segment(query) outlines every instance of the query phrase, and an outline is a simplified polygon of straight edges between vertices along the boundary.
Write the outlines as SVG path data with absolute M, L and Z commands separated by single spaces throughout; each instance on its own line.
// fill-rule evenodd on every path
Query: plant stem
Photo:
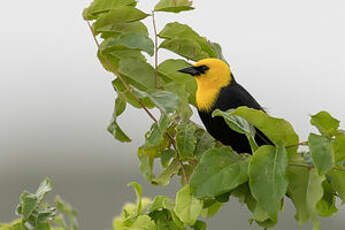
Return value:
M 311 169 L 314 168 L 316 168 L 312 165 L 306 164 L 298 162 L 289 162 L 289 166 L 302 167 Z M 345 168 L 334 167 L 332 170 L 344 171 L 345 173 Z
M 308 141 L 303 141 L 305 142 L 301 142 L 297 144 L 286 146 L 286 148 L 290 148 L 300 146 L 307 146 L 309 144 Z
M 158 121 L 154 116 L 148 109 L 141 100 L 141 99 L 136 96 L 133 92 L 133 90 L 124 80 L 117 70 L 113 67 L 112 63 L 108 60 L 108 58 L 102 55 L 103 54 L 99 51 L 101 55 L 103 56 L 105 61 L 106 63 L 114 74 L 118 77 L 126 89 L 134 98 L 143 108 L 150 117 L 154 122 L 158 122 Z M 98 50 L 100 50 L 100 45 L 96 37 L 93 33 L 93 31 L 91 25 L 89 21 L 87 21 L 87 23 L 92 33 L 93 37 L 94 40 L 98 48 Z
M 339 130 L 338 129 L 337 134 L 345 134 L 345 130 Z
M 312 165 L 305 164 L 297 162 L 289 162 L 288 164 L 289 166 L 302 167 L 311 169 L 315 167 Z
M 156 123 L 158 123 L 158 119 L 155 118 L 155 117 L 148 109 L 144 104 L 141 99 L 137 97 L 134 93 L 132 87 L 127 84 L 119 73 L 114 67 L 107 57 L 102 55 L 102 53 L 99 51 L 103 57 L 106 63 L 115 76 L 118 77 L 126 89 L 133 97 L 142 107 L 151 119 Z M 189 182 L 185 168 L 181 159 L 181 157 L 179 153 L 178 156 L 178 160 L 181 166 L 184 177 L 185 183 L 189 185 Z M 97 47 L 98 47 L 98 50 L 100 50 L 100 45 L 95 35 L 94 35 L 92 27 L 89 21 L 86 21 L 91 31 L 92 35 Z M 174 148 L 177 153 L 178 153 L 175 140 L 168 132 L 168 136 L 171 140 Z
M 174 149 L 177 153 L 177 157 L 179 162 L 181 166 L 182 171 L 184 178 L 185 183 L 188 184 L 189 184 L 189 179 L 187 175 L 185 167 L 181 159 L 181 156 L 178 151 L 176 145 L 175 139 L 168 133 L 169 138 L 172 140 L 172 144 Z
M 155 18 L 155 11 L 152 11 L 152 20 L 154 32 L 154 48 L 155 52 L 154 53 L 154 57 L 155 79 L 155 87 L 157 88 L 161 87 L 159 86 L 158 77 L 158 36 L 156 23 Z

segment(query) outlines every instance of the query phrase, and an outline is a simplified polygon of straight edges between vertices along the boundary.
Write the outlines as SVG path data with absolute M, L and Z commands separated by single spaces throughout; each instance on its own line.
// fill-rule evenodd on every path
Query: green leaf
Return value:
M 197 142 L 194 154 L 199 161 L 203 155 L 205 152 L 215 147 L 216 143 L 216 141 L 208 132 L 201 128 L 198 128 L 194 134 L 194 135 L 197 139 Z
M 179 97 L 175 94 L 171 92 L 162 90 L 156 91 L 152 93 L 148 93 L 135 89 L 135 93 L 141 97 L 147 97 L 151 99 L 151 100 L 163 113 L 168 114 L 174 113 L 178 108 L 181 102 Z
M 54 207 L 49 207 L 47 203 L 45 203 L 41 205 L 33 212 L 33 217 L 30 218 L 28 222 L 33 223 L 33 225 L 37 225 L 37 223 L 52 221 L 56 216 L 56 208 Z
M 124 59 L 120 59 L 119 65 L 119 69 L 118 70 L 120 74 L 126 76 L 127 83 L 131 84 L 132 85 L 140 90 L 155 89 L 154 71 L 153 67 L 148 63 L 144 61 L 138 59 L 132 58 L 122 58 Z
M 41 222 L 39 223 L 35 226 L 35 230 L 51 230 L 50 224 L 45 222 Z
M 232 191 L 231 191 L 215 196 L 215 200 L 222 203 L 225 203 L 229 201 L 230 197 Z
M 321 111 L 315 115 L 311 116 L 312 117 L 311 122 L 311 124 L 317 127 L 321 134 L 328 136 L 332 136 L 336 133 L 338 128 L 339 128 L 339 124 L 340 122 L 336 119 L 332 117 L 329 113 L 325 111 Z
M 122 59 L 130 59 L 134 58 L 139 60 L 145 62 L 146 60 L 145 56 L 142 54 L 140 50 L 128 49 L 123 48 L 125 47 L 118 47 L 118 49 L 115 49 L 114 47 L 113 51 L 110 51 L 102 54 L 104 55 L 111 58 L 116 59 L 116 61 L 113 65 L 117 70 L 119 67 L 119 61 Z
M 83 15 L 84 19 L 88 20 L 92 20 L 97 19 L 100 14 L 106 13 L 110 10 L 114 8 L 116 8 L 120 6 L 136 6 L 136 0 L 94 0 L 88 8 L 87 8 L 83 11 Z
M 290 147 L 287 149 L 289 157 L 290 158 L 296 155 L 299 139 L 293 128 L 290 123 L 282 119 L 275 118 L 271 117 L 267 114 L 261 110 L 257 110 L 245 107 L 238 107 L 233 113 L 233 115 L 237 115 L 245 119 L 251 124 L 260 130 L 276 145 L 279 145 L 282 141 L 285 146 L 291 146 L 296 145 L 296 147 Z
M 218 116 L 223 117 L 227 125 L 233 130 L 239 133 L 246 135 L 252 150 L 252 153 L 256 151 L 258 147 L 255 141 L 255 132 L 256 134 L 255 128 L 251 125 L 244 119 L 240 116 L 232 115 L 233 109 L 227 110 L 229 111 L 224 112 L 218 109 L 217 109 L 212 113 L 212 117 L 214 117 Z
M 195 100 L 195 96 L 196 90 L 197 89 L 196 82 L 194 78 L 182 73 L 178 72 L 177 70 L 189 67 L 190 65 L 189 63 L 183 60 L 179 59 L 169 59 L 159 64 L 158 68 L 158 72 L 162 75 L 163 75 L 171 81 L 182 86 L 185 86 L 185 90 L 190 93 L 189 94 L 189 102 L 194 105 L 196 104 Z
M 147 36 L 149 35 L 147 27 L 142 22 L 138 21 L 134 22 L 127 23 L 125 22 L 122 23 L 112 24 L 108 26 L 102 27 L 98 29 L 95 32 L 96 34 L 101 33 L 101 37 L 104 39 L 111 38 L 109 37 L 115 38 L 121 35 L 131 33 L 141 34 Z
M 120 95 L 116 98 L 115 103 L 115 114 L 117 117 L 123 113 L 125 111 L 126 107 L 126 102 L 125 98 L 121 95 Z
M 174 175 L 178 173 L 181 167 L 181 166 L 177 159 L 173 160 L 170 165 L 165 169 L 164 169 L 159 177 L 153 180 L 156 183 L 161 186 L 165 186 L 169 184 L 172 177 Z
M 147 216 L 142 214 L 138 214 L 138 204 L 128 203 L 126 203 L 123 207 L 121 215 L 117 217 L 113 220 L 113 226 L 115 230 L 122 229 L 127 230 L 132 229 L 151 229 L 147 227 L 145 223 L 150 221 L 141 220 L 142 216 Z M 151 201 L 149 198 L 139 198 L 137 199 L 141 199 L 142 210 L 143 209 L 147 208 L 148 205 L 150 205 Z M 139 222 L 143 224 L 142 228 L 140 228 Z M 152 227 L 152 226 L 149 222 L 148 226 Z M 141 192 L 140 189 L 140 185 L 139 188 L 139 193 Z
M 255 130 L 246 120 L 241 117 L 235 115 L 231 115 L 231 112 L 235 110 L 229 110 L 225 112 L 222 111 L 218 109 L 217 109 L 212 113 L 212 117 L 214 117 L 218 116 L 223 117 L 228 126 L 235 131 L 239 133 L 244 134 L 255 135 Z
M 331 184 L 334 189 L 337 193 L 340 198 L 342 199 L 344 205 L 345 201 L 345 172 L 343 171 L 336 170 L 332 170 L 327 173 L 327 176 L 331 177 L 330 178 Z
M 96 32 L 100 30 L 104 27 L 108 27 L 119 23 L 132 22 L 141 20 L 145 18 L 149 15 L 133 7 L 129 6 L 122 6 L 115 8 L 111 9 L 108 13 L 101 15 L 98 19 L 93 25 L 93 30 Z
M 165 91 L 158 91 L 153 93 L 149 96 L 153 103 L 162 111 L 167 114 L 172 113 L 174 113 L 178 108 L 180 101 L 180 100 L 177 95 L 171 92 Z
M 127 185 L 133 187 L 136 193 L 137 201 L 137 214 L 138 216 L 141 212 L 142 208 L 142 189 L 141 185 L 135 182 L 131 182 Z
M 194 230 L 206 230 L 207 228 L 207 226 L 205 222 L 198 220 L 197 221 L 192 227 Z
M 179 230 L 185 230 L 186 228 L 186 224 L 185 224 L 179 219 L 174 211 L 171 211 L 171 216 L 173 221 Z
M 331 185 L 325 179 L 322 184 L 324 193 L 322 198 L 317 204 L 318 215 L 323 217 L 327 217 L 331 216 L 337 212 L 338 210 L 335 205 L 336 205 L 336 201 L 335 192 Z
M 171 82 L 172 83 L 165 84 L 164 87 L 165 90 L 171 92 L 177 96 L 178 98 L 178 103 L 177 107 L 175 111 L 176 119 L 180 121 L 181 122 L 187 122 L 190 118 L 192 116 L 193 112 L 190 107 L 189 103 L 188 98 L 190 98 L 190 93 L 186 91 L 185 85 L 182 85 Z
M 120 59 L 129 58 L 134 58 L 144 62 L 146 62 L 146 59 L 140 50 L 126 49 L 123 47 L 118 47 L 118 49 L 114 49 L 114 50 L 109 52 L 103 53 L 99 50 L 97 53 L 98 58 L 101 63 L 106 70 L 110 72 L 113 72 L 114 68 L 116 71 L 119 67 L 119 65 Z
M 241 184 L 245 183 L 248 179 L 248 172 L 249 157 L 237 154 L 228 147 L 223 147 L 218 149 L 212 149 L 204 153 L 197 167 L 194 171 L 191 178 L 190 182 L 192 194 L 199 199 L 210 198 L 223 194 L 235 188 Z
M 115 102 L 115 107 L 112 119 L 108 127 L 107 128 L 108 132 L 109 132 L 113 135 L 115 139 L 120 141 L 121 142 L 131 142 L 131 139 L 125 134 L 117 123 L 117 114 L 115 114 L 120 112 L 122 108 L 118 108 L 118 112 L 116 108 L 116 104 Z
M 147 52 L 151 57 L 154 53 L 154 46 L 153 42 L 147 35 L 135 33 L 127 33 L 114 38 L 109 38 L 104 41 L 101 45 L 101 48 L 102 52 L 108 52 L 116 50 L 120 48 L 141 50 Z
M 216 200 L 213 204 L 206 208 L 203 208 L 202 212 L 201 213 L 202 216 L 206 218 L 210 218 L 214 216 L 219 210 L 223 205 L 223 203 L 217 201 Z
M 331 146 L 330 141 L 327 137 L 321 136 L 311 133 L 308 139 L 311 156 L 313 160 L 314 164 L 318 171 L 320 175 L 324 174 L 328 171 L 332 169 L 334 166 L 334 154 Z
M 252 194 L 258 202 L 259 206 L 263 208 L 268 214 L 272 219 L 276 219 L 281 206 L 281 202 L 285 195 L 288 187 L 288 179 L 286 173 L 288 162 L 287 152 L 283 144 L 279 144 L 276 148 L 272 146 L 262 146 L 254 153 L 249 165 L 249 183 Z
M 143 175 L 147 181 L 152 182 L 154 177 L 153 171 L 154 161 L 154 157 L 147 152 L 145 148 L 141 147 L 138 150 L 138 157 L 140 161 L 140 163 L 139 167 Z
M 20 198 L 21 208 L 21 213 L 24 219 L 25 220 L 26 220 L 30 217 L 32 213 L 36 208 L 38 206 L 39 202 L 36 196 L 26 191 L 25 191 L 21 194 Z M 18 208 L 17 210 L 19 210 Z
M 162 48 L 167 49 L 175 53 L 188 59 L 190 59 L 194 61 L 198 61 L 209 57 L 208 53 L 202 50 L 201 46 L 199 45 L 197 41 L 186 39 L 175 38 L 170 40 L 165 40 L 161 43 L 159 48 Z
M 41 202 L 47 194 L 49 192 L 53 189 L 53 185 L 51 179 L 49 178 L 47 178 L 43 181 L 42 181 L 37 190 L 35 194 L 35 195 L 37 198 L 39 202 Z
M 253 215 L 252 219 L 260 226 L 266 229 L 275 226 L 277 223 L 277 219 L 271 218 L 267 213 L 260 205 L 256 203 L 253 213 Z M 249 221 L 251 221 L 250 219 Z
M 55 198 L 55 202 L 58 210 L 60 213 L 60 217 L 64 220 L 63 215 L 64 215 L 68 218 L 69 226 L 68 228 L 65 224 L 59 226 L 66 228 L 64 229 L 77 230 L 78 225 L 77 216 L 77 211 L 72 208 L 70 204 L 63 200 L 59 197 L 59 196 Z M 64 222 L 66 221 L 62 221 Z
M 47 193 L 51 191 L 53 186 L 50 178 L 46 178 L 39 186 L 36 192 L 37 193 L 32 193 L 25 191 L 21 194 L 20 199 L 20 204 L 17 208 L 18 212 L 20 213 L 17 213 L 22 215 L 24 220 L 28 220 L 34 211 L 40 204 L 42 200 L 43 200 Z
M 163 143 L 164 147 L 165 146 L 164 143 L 166 139 L 166 134 L 169 127 L 171 123 L 169 117 L 164 114 L 162 114 L 158 123 L 153 123 L 150 130 L 145 136 L 145 147 L 161 147 Z
M 196 126 L 193 123 L 189 122 L 188 123 L 184 123 L 180 124 L 176 127 L 176 141 L 177 149 L 182 158 L 185 159 L 192 158 L 196 145 L 197 140 L 194 134 L 196 130 Z
M 187 25 L 176 22 L 172 23 L 170 23 L 166 25 L 162 31 L 159 34 L 160 37 L 166 39 L 170 40 L 174 39 L 181 40 L 189 40 L 188 44 L 185 46 L 189 46 L 190 40 L 192 45 L 195 48 L 202 49 L 200 50 L 195 50 L 190 51 L 190 48 L 187 47 L 188 49 L 187 53 L 195 54 L 191 56 L 197 57 L 196 53 L 201 53 L 201 56 L 206 56 L 211 58 L 213 57 L 217 57 L 217 55 L 215 51 L 205 37 L 202 37 L 197 33 L 190 27 Z M 194 45 L 193 41 L 194 42 L 198 42 L 197 43 L 199 46 Z M 173 42 L 177 45 L 181 42 L 178 41 L 177 42 Z M 181 50 L 177 47 L 176 48 L 177 50 Z
M 1 224 L 0 229 L 1 230 L 29 230 L 25 227 L 26 226 L 22 224 L 22 219 L 18 219 L 12 222 L 13 223 L 5 224 Z
M 183 222 L 191 226 L 194 225 L 202 209 L 202 202 L 196 198 L 192 197 L 189 184 L 187 185 L 177 192 L 176 199 L 176 203 L 174 209 L 174 211 L 179 219 Z
M 154 8 L 155 11 L 162 11 L 169 12 L 178 13 L 182 11 L 186 11 L 194 9 L 195 8 L 191 7 L 192 3 L 192 1 L 186 0 L 160 0 L 159 2 Z
M 337 134 L 335 137 L 334 141 L 332 142 L 332 146 L 335 158 L 335 162 L 340 162 L 345 161 L 345 134 Z
M 311 169 L 310 172 L 308 185 L 307 194 L 307 202 L 308 210 L 310 214 L 312 221 L 313 226 L 313 230 L 320 230 L 320 225 L 317 215 L 318 217 L 317 203 L 322 199 L 323 195 L 323 189 L 322 184 L 325 179 L 325 176 L 321 176 L 318 174 L 316 169 Z
M 110 132 L 113 135 L 115 139 L 120 141 L 121 142 L 131 142 L 131 140 L 122 130 L 117 123 L 116 120 L 113 119 L 107 129 L 109 133 Z
M 213 42 L 209 42 L 209 44 L 212 48 L 216 54 L 216 56 L 215 57 L 221 60 L 222 60 L 229 65 L 229 63 L 228 63 L 223 55 L 221 46 L 217 43 Z
M 294 204 L 296 208 L 296 213 L 295 217 L 299 224 L 299 225 L 303 225 L 307 223 L 309 218 L 309 212 L 307 202 L 307 195 L 309 179 L 309 169 L 300 167 L 296 167 L 292 166 L 288 168 L 289 187 L 288 185 L 288 194 L 290 198 Z
M 176 151 L 175 151 L 171 149 L 167 149 L 169 150 L 164 150 L 161 155 L 161 163 L 163 167 L 163 168 L 167 168 L 169 165 L 170 160 L 175 157 L 177 156 L 177 155 Z
M 140 215 L 136 220 L 130 227 L 130 229 L 137 230 L 152 230 L 156 229 L 156 225 L 150 217 L 146 215 Z
M 163 209 L 164 210 L 156 211 L 150 213 L 150 216 L 154 221 L 156 225 L 156 230 L 184 230 L 187 229 L 183 226 L 182 228 L 179 226 L 173 221 L 171 212 L 169 210 Z
M 112 83 L 114 88 L 116 92 L 125 98 L 126 98 L 126 101 L 134 107 L 137 108 L 142 108 L 142 107 L 128 90 L 126 90 L 126 89 L 122 83 L 119 78 L 116 78 Z M 151 100 L 147 97 L 140 97 L 141 100 L 144 105 L 148 108 L 153 108 L 154 106 L 154 105 Z M 128 79 L 125 80 L 129 81 Z
M 151 204 L 148 208 L 148 210 L 150 213 L 156 211 L 163 210 L 161 209 L 173 210 L 175 204 L 174 203 L 170 198 L 162 195 L 157 195 Z
M 140 168 L 145 178 L 150 182 L 155 184 L 156 183 L 154 179 L 155 178 L 153 173 L 154 159 L 162 156 L 162 152 L 167 148 L 168 148 L 170 144 L 170 140 L 166 134 L 170 123 L 170 119 L 166 116 L 163 113 L 158 123 L 154 123 L 151 127 L 150 131 L 145 134 L 145 144 L 141 146 L 138 150 L 138 155 L 140 162 Z
M 161 117 L 159 122 L 152 125 L 150 131 L 145 134 L 145 144 L 141 146 L 138 150 L 138 155 L 140 162 L 140 168 L 144 176 L 149 182 L 154 183 L 154 176 L 153 172 L 154 160 L 156 158 L 161 157 L 162 152 L 170 146 L 170 141 L 167 135 L 166 135 L 170 122 L 169 118 L 163 114 Z
M 277 219 L 275 218 L 270 218 L 270 217 L 267 213 L 258 203 L 252 195 L 251 191 L 250 191 L 248 183 L 246 183 L 239 186 L 231 192 L 231 195 L 238 198 L 239 199 L 241 203 L 245 203 L 250 211 L 251 211 L 253 215 L 251 219 L 248 221 L 252 222 L 253 220 L 259 225 L 265 228 L 269 228 L 273 226 L 277 223 Z
M 156 226 L 153 220 L 147 215 L 140 215 L 133 220 L 135 221 L 128 222 L 120 217 L 115 218 L 113 225 L 114 226 L 114 230 L 155 230 L 156 228 Z

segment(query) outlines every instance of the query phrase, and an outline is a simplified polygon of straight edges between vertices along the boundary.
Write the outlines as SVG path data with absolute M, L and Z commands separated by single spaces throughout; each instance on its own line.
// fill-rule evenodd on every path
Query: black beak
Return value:
M 200 74 L 199 70 L 197 69 L 193 66 L 190 67 L 178 70 L 179 72 L 189 74 L 193 76 L 199 76 Z

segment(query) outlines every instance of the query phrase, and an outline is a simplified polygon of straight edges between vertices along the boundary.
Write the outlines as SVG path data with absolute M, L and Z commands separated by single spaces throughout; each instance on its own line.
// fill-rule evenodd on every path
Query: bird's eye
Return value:
M 209 71 L 209 67 L 205 65 L 201 65 L 203 66 L 198 66 L 197 69 L 200 73 L 204 74 L 208 69 Z

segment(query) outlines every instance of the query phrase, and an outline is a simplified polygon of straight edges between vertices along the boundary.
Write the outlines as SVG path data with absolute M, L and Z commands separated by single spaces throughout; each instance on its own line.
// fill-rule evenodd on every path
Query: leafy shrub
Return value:
M 193 30 L 190 26 L 176 22 L 169 23 L 158 33 L 154 17 L 158 12 L 167 13 L 179 13 L 193 9 L 191 0 L 160 0 L 150 15 L 138 9 L 135 0 L 94 0 L 89 7 L 84 10 L 83 15 L 89 26 L 98 48 L 98 57 L 104 68 L 114 74 L 115 78 L 112 83 L 117 95 L 114 112 L 108 130 L 120 142 L 130 142 L 131 138 L 119 126 L 117 119 L 129 105 L 143 110 L 154 123 L 145 135 L 145 143 L 138 148 L 138 157 L 140 161 L 140 169 L 147 181 L 156 186 L 165 186 L 169 184 L 172 177 L 177 176 L 181 178 L 181 189 L 177 192 L 175 201 L 160 194 L 152 199 L 142 197 L 142 190 L 140 185 L 134 182 L 130 183 L 137 193 L 137 203 L 126 203 L 120 215 L 114 219 L 113 226 L 116 230 L 186 229 L 188 226 L 198 230 L 206 229 L 206 224 L 199 217 L 211 218 L 230 197 L 234 197 L 247 206 L 252 215 L 250 222 L 255 222 L 264 228 L 270 228 L 276 224 L 285 199 L 291 199 L 296 209 L 296 219 L 301 226 L 311 220 L 315 230 L 320 229 L 318 216 L 327 217 L 337 213 L 336 196 L 345 201 L 345 132 L 339 128 L 339 121 L 324 111 L 311 117 L 311 124 L 319 130 L 319 134 L 310 133 L 308 141 L 301 142 L 290 123 L 282 119 L 274 118 L 263 112 L 244 107 L 226 111 L 215 110 L 213 116 L 222 116 L 230 128 L 247 136 L 254 155 L 239 154 L 215 140 L 201 127 L 190 120 L 192 113 L 191 106 L 195 106 L 195 98 L 196 84 L 193 79 L 176 71 L 191 65 L 184 59 L 169 59 L 159 63 L 158 53 L 160 49 L 167 49 L 187 59 L 195 61 L 205 58 L 215 58 L 224 59 L 220 45 L 210 41 Z M 42 202 L 43 197 L 51 188 L 51 183 L 47 178 L 35 194 L 24 192 L 21 197 L 17 212 L 19 219 L 12 223 L 1 225 L 0 230 L 35 229 L 76 229 L 75 211 L 59 199 L 56 201 L 57 209 L 53 208 Z M 274 146 L 257 146 L 254 139 L 255 131 L 254 126 L 259 129 L 273 142 Z M 147 28 L 141 20 L 151 16 L 154 27 L 154 38 L 150 39 Z M 159 161 L 162 171 L 157 175 L 152 171 Z M 160 110 L 160 118 L 156 117 L 151 111 L 152 107 Z M 155 57 L 153 66 L 146 59 L 147 55 Z M 63 214 L 69 218 L 70 226 L 64 225 Z M 301 145 L 306 146 L 305 151 L 298 151 Z M 100 44 L 97 37 L 102 38 Z

